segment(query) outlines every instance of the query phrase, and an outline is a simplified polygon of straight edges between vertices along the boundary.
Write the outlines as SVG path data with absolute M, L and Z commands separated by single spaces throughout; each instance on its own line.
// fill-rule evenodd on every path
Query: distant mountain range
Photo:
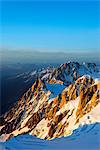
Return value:
M 51 140 L 56 138 L 68 136 L 72 134 L 74 130 L 85 125 L 94 124 L 92 123 L 100 122 L 100 68 L 93 63 L 83 63 L 79 64 L 78 62 L 68 62 L 61 65 L 57 68 L 49 68 L 42 70 L 31 72 L 31 76 L 35 75 L 37 79 L 33 85 L 29 89 L 18 101 L 10 110 L 0 117 L 0 141 L 5 141 L 15 136 L 28 133 L 39 138 L 47 140 Z
M 0 54 L 2 62 L 1 63 L 5 65 L 10 64 L 22 63 L 22 64 L 26 63 L 33 64 L 41 64 L 42 61 L 42 64 L 46 64 L 49 63 L 53 64 L 55 63 L 59 64 L 63 63 L 67 61 L 77 61 L 82 63 L 83 61 L 88 62 L 94 62 L 99 64 L 100 62 L 99 56 L 100 56 L 99 50 L 95 49 L 91 51 L 87 50 L 81 50 L 77 52 L 72 50 L 73 51 L 69 50 L 63 51 L 59 50 L 61 51 L 56 51 L 52 52 L 47 50 L 43 51 L 38 51 L 33 49 L 33 50 L 28 49 L 24 50 L 20 49 L 16 50 L 4 49 L 0 49 Z

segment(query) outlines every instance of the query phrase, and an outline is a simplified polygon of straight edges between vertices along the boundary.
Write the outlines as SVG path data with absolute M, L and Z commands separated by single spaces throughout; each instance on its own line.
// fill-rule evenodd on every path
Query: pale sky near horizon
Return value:
M 99 50 L 100 46 L 99 42 L 100 36 L 100 2 L 98 1 L 63 1 L 43 1 L 26 1 L 28 0 L 22 1 L 18 1 L 13 0 L 15 1 L 2 1 L 1 4 L 1 14 L 0 29 L 1 27 L 0 34 L 1 34 L 0 47 L 4 47 L 18 49 L 28 49 L 28 48 L 42 51 L 47 50 L 52 52 L 53 51 L 66 51 L 71 50 L 75 52 L 80 50 L 89 51 Z

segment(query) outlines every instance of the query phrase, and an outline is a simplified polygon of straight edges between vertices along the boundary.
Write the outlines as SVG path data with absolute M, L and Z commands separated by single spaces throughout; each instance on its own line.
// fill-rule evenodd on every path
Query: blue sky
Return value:
M 99 41 L 100 37 L 100 24 L 99 7 L 100 5 L 98 1 L 54 1 L 33 1 L 35 0 L 27 1 L 28 0 L 22 1 L 17 1 L 13 0 L 15 1 L 2 1 L 1 6 L 1 17 L 0 28 L 1 26 L 0 34 L 2 35 L 0 44 L 3 48 L 4 47 L 15 49 L 28 49 L 28 48 L 41 51 L 80 51 L 80 49 L 84 51 L 91 51 L 98 50 L 100 47 Z

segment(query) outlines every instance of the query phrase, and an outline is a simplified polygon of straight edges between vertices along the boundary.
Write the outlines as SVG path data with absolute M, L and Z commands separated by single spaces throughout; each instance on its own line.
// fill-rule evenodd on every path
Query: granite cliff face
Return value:
M 21 97 L 11 110 L 7 112 L 2 116 L 0 118 L 0 140 L 3 141 L 10 139 L 12 137 L 22 134 L 28 133 L 32 135 L 42 139 L 49 140 L 60 137 L 65 136 L 71 135 L 75 129 L 86 124 L 91 124 L 96 122 L 100 122 L 100 83 L 99 78 L 100 76 L 99 71 L 96 65 L 92 63 L 85 63 L 81 64 L 74 62 L 69 62 L 62 65 L 58 68 L 42 71 L 37 79 L 30 89 Z

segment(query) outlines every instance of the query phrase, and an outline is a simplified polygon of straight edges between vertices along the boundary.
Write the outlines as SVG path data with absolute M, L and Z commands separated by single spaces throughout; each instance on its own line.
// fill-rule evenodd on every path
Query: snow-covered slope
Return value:
M 98 123 L 94 123 L 96 124 L 86 125 L 85 126 L 78 128 L 80 129 L 75 130 L 73 134 L 70 136 L 62 138 L 55 139 L 50 141 L 42 140 L 30 135 L 26 134 L 27 135 L 22 135 L 15 137 L 4 143 L 1 143 L 0 146 L 0 150 L 34 150 L 32 149 L 39 150 L 67 150 L 65 149 L 72 150 L 90 150 L 88 149 L 95 150 L 99 150 L 100 148 L 100 124 Z

